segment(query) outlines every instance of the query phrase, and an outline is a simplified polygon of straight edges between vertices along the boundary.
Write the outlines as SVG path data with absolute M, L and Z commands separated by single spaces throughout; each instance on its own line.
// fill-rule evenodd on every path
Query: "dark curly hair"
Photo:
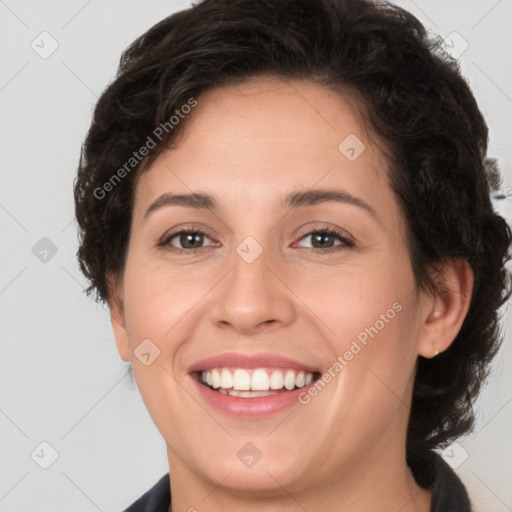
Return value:
M 470 431 L 474 425 L 474 402 L 489 372 L 489 364 L 499 349 L 501 338 L 498 309 L 510 296 L 510 276 L 504 264 L 508 261 L 511 232 L 505 220 L 494 212 L 490 193 L 501 185 L 496 161 L 487 158 L 488 128 L 468 85 L 461 75 L 458 63 L 444 52 L 441 38 L 428 35 L 422 24 L 411 13 L 390 4 L 359 0 L 206 0 L 164 19 L 133 42 L 122 55 L 117 76 L 100 97 L 95 109 L 92 123 L 83 146 L 74 190 L 80 241 L 78 256 L 80 268 L 90 282 L 89 293 L 95 290 L 97 300 L 106 300 L 108 291 L 106 277 L 108 273 L 122 274 L 127 247 L 135 187 L 139 176 L 164 149 L 173 146 L 187 121 L 170 126 L 169 119 L 193 99 L 211 87 L 244 82 L 259 76 L 311 81 L 356 99 L 363 121 L 378 142 L 390 165 L 389 179 L 406 221 L 411 262 L 418 288 L 436 289 L 431 270 L 451 257 L 468 260 L 475 278 L 469 311 L 457 336 L 448 349 L 434 359 L 418 358 L 407 436 L 407 454 L 409 460 Z M 131 161 L 136 150 L 144 146 L 157 127 L 166 125 L 157 144 L 140 163 Z

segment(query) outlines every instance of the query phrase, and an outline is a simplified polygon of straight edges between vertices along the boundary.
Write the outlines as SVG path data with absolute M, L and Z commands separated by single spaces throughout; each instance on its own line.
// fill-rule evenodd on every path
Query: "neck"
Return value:
M 367 453 L 364 460 L 356 456 L 350 461 L 346 461 L 335 477 L 322 480 L 322 485 L 308 485 L 307 480 L 298 485 L 284 487 L 267 472 L 267 485 L 262 487 L 260 491 L 242 491 L 234 485 L 233 471 L 227 470 L 214 481 L 203 478 L 169 452 L 172 502 L 169 512 L 185 511 L 196 512 L 220 512 L 226 510 L 237 510 L 241 512 L 295 512 L 299 510 L 321 510 L 327 512 L 373 512 L 377 510 L 400 510 L 400 512 L 430 512 L 432 492 L 417 485 L 411 472 L 406 463 L 404 450 L 389 451 L 389 445 L 386 450 L 376 450 L 371 453 Z

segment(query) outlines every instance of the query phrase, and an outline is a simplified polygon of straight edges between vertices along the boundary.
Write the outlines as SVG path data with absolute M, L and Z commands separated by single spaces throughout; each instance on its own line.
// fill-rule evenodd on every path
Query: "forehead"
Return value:
M 186 124 L 174 148 L 163 153 L 141 177 L 137 188 L 136 205 L 141 208 L 164 192 L 186 193 L 209 190 L 222 200 L 222 195 L 243 209 L 265 203 L 280 204 L 284 193 L 302 188 L 341 188 L 355 196 L 364 196 L 366 202 L 377 203 L 384 209 L 394 208 L 394 198 L 388 185 L 387 163 L 361 121 L 355 102 L 325 87 L 307 81 L 288 82 L 277 79 L 255 79 L 248 83 L 212 88 L 197 98 L 197 105 L 184 120 Z
M 357 134 L 361 140 L 370 138 L 362 124 L 355 100 L 351 97 L 343 97 L 332 90 L 309 81 L 286 81 L 275 78 L 254 78 L 248 82 L 234 85 L 214 87 L 201 95 L 197 106 L 186 121 L 185 136 L 189 144 L 195 144 L 201 138 L 201 146 L 212 143 L 216 148 L 231 149 L 231 143 L 235 142 L 238 147 L 245 145 L 249 151 L 252 145 L 265 141 L 267 144 L 259 148 L 260 152 L 274 149 L 273 140 L 282 145 L 283 155 L 289 144 L 306 142 L 310 145 L 317 145 L 320 150 L 339 147 L 340 138 L 352 134 Z

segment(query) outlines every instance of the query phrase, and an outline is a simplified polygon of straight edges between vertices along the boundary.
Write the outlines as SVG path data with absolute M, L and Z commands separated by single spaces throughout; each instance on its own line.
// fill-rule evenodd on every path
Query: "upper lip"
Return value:
M 251 355 L 247 354 L 230 352 L 213 356 L 199 361 L 190 366 L 188 370 L 189 373 L 199 372 L 215 368 L 227 367 L 251 369 L 264 368 L 278 368 L 298 370 L 312 373 L 319 372 L 319 369 L 292 359 L 277 354 L 265 353 L 255 354 Z

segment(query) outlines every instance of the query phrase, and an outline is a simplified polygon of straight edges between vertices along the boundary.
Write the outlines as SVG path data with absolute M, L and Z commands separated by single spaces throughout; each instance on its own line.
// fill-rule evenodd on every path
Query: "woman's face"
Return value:
M 259 79 L 249 84 L 212 89 L 198 98 L 178 147 L 161 155 L 137 184 L 126 266 L 118 290 L 122 305 L 121 313 L 113 313 L 117 344 L 121 356 L 132 363 L 134 375 L 146 406 L 168 445 L 171 473 L 194 475 L 210 485 L 264 492 L 284 488 L 289 492 L 339 480 L 341 474 L 353 478 L 392 449 L 403 454 L 415 363 L 421 334 L 421 307 L 411 267 L 402 216 L 388 182 L 386 164 L 345 99 L 325 88 L 311 83 Z M 173 195 L 207 194 L 213 202 L 173 201 Z M 234 383 L 240 397 L 226 390 Z M 212 386 L 199 382 L 203 376 Z M 225 392 L 211 389 L 220 385 Z

